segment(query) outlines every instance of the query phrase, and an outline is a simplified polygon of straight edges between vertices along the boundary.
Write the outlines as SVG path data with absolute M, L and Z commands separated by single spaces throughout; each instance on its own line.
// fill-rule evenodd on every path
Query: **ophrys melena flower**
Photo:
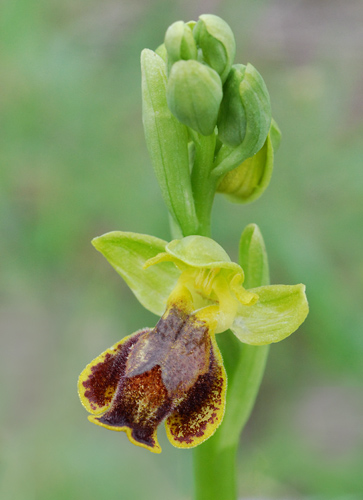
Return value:
M 189 236 L 169 243 L 151 236 L 132 233 L 112 232 L 95 239 L 93 243 L 123 278 L 144 307 L 161 317 L 154 328 L 144 328 L 118 342 L 92 361 L 80 375 L 78 388 L 81 401 L 90 414 L 89 421 L 112 430 L 125 431 L 131 442 L 159 454 L 161 450 L 157 438 L 157 426 L 164 421 L 168 438 L 173 445 L 179 448 L 193 448 L 212 436 L 222 421 L 225 409 L 227 378 L 215 335 L 231 329 L 240 341 L 252 345 L 263 345 L 282 340 L 296 330 L 306 317 L 308 310 L 304 285 L 270 285 L 247 290 L 243 287 L 244 275 L 242 268 L 231 260 L 223 248 L 210 238 L 199 236 Z

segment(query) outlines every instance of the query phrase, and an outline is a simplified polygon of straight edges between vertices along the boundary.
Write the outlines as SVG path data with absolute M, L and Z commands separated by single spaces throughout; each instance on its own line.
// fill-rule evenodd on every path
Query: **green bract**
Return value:
M 164 43 L 160 45 L 155 49 L 155 52 L 158 56 L 162 58 L 165 63 L 167 60 L 167 53 L 166 48 Z
M 270 131 L 269 133 L 274 151 L 277 151 L 280 145 L 281 139 L 281 131 L 278 125 L 274 119 L 272 117 Z
M 166 205 L 172 216 L 179 226 L 186 228 L 189 233 L 194 233 L 196 229 L 196 217 L 190 177 L 188 143 L 188 129 L 174 117 L 167 104 L 166 95 L 166 87 L 167 83 L 165 65 L 164 60 L 151 50 L 145 49 L 141 56 L 143 120 L 146 142 L 157 179 Z
M 226 22 L 218 16 L 212 15 L 201 15 L 194 28 L 193 33 L 198 46 L 202 52 L 203 60 L 220 75 L 222 81 L 224 84 L 234 60 L 236 49 L 234 36 L 232 30 Z
M 243 270 L 238 264 L 232 263 L 222 247 L 208 237 L 194 236 L 168 242 L 146 235 L 118 232 L 111 232 L 93 240 L 94 247 L 99 250 L 122 277 L 145 308 L 156 314 L 161 315 L 173 290 L 177 285 L 182 274 L 186 276 L 188 287 L 192 294 L 195 289 L 198 302 L 197 309 L 200 313 L 200 307 L 216 306 L 217 333 L 230 328 L 240 341 L 251 345 L 262 345 L 280 341 L 295 331 L 305 318 L 308 312 L 304 285 L 274 285 L 257 287 L 247 291 L 241 285 L 243 278 Z M 214 294 L 213 290 L 217 290 L 218 300 Z
M 269 275 L 269 269 L 268 258 L 263 238 L 259 228 L 256 224 L 249 224 L 244 230 L 241 236 L 239 246 L 239 256 L 238 261 L 243 268 L 245 273 L 245 280 L 244 284 L 247 289 L 270 284 Z
M 232 68 L 224 85 L 223 90 L 223 98 L 221 104 L 217 123 L 218 125 L 218 136 L 223 143 L 229 146 L 235 147 L 242 143 L 246 133 L 246 114 L 243 102 L 243 97 L 240 93 L 240 86 L 245 74 L 246 66 L 239 64 L 235 64 Z
M 182 123 L 203 135 L 208 135 L 212 134 L 216 125 L 219 108 L 222 98 L 222 85 L 221 80 L 217 72 L 197 61 L 191 60 L 186 61 L 178 61 L 172 66 L 167 85 L 167 103 L 174 116 Z
M 243 136 L 242 142 L 235 147 L 224 143 L 216 157 L 213 174 L 218 177 L 235 168 L 248 158 L 257 153 L 265 143 L 271 124 L 271 108 L 269 95 L 264 81 L 259 73 L 251 64 L 247 64 L 244 70 L 242 65 L 236 65 L 231 77 L 231 81 L 226 83 L 228 91 L 225 95 L 225 101 L 221 108 L 219 119 L 222 129 L 222 139 L 235 144 Z M 233 114 L 229 110 L 229 105 L 234 106 Z M 235 126 L 237 131 L 232 131 Z

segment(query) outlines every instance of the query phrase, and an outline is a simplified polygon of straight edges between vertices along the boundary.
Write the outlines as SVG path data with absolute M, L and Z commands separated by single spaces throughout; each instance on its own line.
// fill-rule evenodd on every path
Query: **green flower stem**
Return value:
M 219 448 L 218 440 L 216 443 L 215 435 L 205 443 L 199 446 L 193 450 L 194 466 L 194 481 L 195 485 L 194 498 L 198 500 L 236 500 L 236 473 L 235 460 L 238 444 L 232 447 Z
M 241 432 L 249 417 L 256 399 L 265 368 L 269 347 L 265 346 L 252 346 L 240 343 L 230 331 L 217 336 L 218 343 L 222 353 L 228 377 L 228 385 L 226 411 L 223 422 L 213 437 L 194 450 L 194 466 L 195 500 L 236 500 L 237 496 L 236 465 L 236 456 Z M 241 239 L 240 250 L 240 263 L 245 270 L 247 287 L 255 287 L 269 284 L 267 256 L 261 234 L 257 226 L 251 225 L 245 229 Z
M 195 150 L 194 161 L 191 176 L 191 181 L 196 213 L 199 223 L 198 234 L 204 236 L 210 236 L 210 223 L 211 213 L 216 187 L 216 179 L 211 177 L 210 173 L 213 166 L 216 141 L 216 134 L 205 136 L 191 130 L 192 137 L 194 142 Z
M 228 384 L 226 410 L 223 422 L 215 434 L 207 441 L 194 449 L 194 470 L 195 500 L 237 500 L 236 457 L 241 432 L 251 413 L 258 392 L 265 368 L 268 351 L 268 346 L 257 347 L 241 344 L 231 332 L 224 332 L 218 339 L 228 377 Z M 215 189 L 211 174 L 215 145 L 215 137 L 211 136 L 204 137 L 194 133 L 195 154 L 192 175 L 192 186 L 196 212 L 199 221 L 198 234 L 210 236 L 210 218 Z M 248 225 L 241 236 L 239 263 L 245 271 L 245 284 L 248 289 L 269 284 L 268 260 L 262 236 L 256 225 Z M 187 234 L 187 228 L 181 227 L 183 234 Z
M 195 500 L 236 500 L 237 494 L 236 458 L 240 434 L 249 417 L 256 399 L 266 364 L 269 346 L 260 346 L 238 345 L 240 343 L 231 332 L 222 334 L 218 339 L 218 343 L 221 349 L 228 378 L 228 387 L 225 417 L 220 427 L 212 438 L 194 449 L 194 466 Z

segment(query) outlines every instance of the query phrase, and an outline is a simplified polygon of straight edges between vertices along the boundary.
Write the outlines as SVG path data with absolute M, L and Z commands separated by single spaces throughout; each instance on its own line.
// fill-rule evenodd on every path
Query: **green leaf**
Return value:
M 308 305 L 305 293 L 305 286 L 301 284 L 291 286 L 287 285 L 278 285 L 264 286 L 257 288 L 253 288 L 249 290 L 259 296 L 258 302 L 249 306 L 240 305 L 234 322 L 231 328 L 233 332 L 241 342 L 252 345 L 264 345 L 281 341 L 295 331 L 302 323 L 305 319 L 308 313 Z
M 92 243 L 98 251 L 102 253 L 112 266 L 125 281 L 136 297 L 145 308 L 159 316 L 163 314 L 167 299 L 173 289 L 180 274 L 178 270 L 172 262 L 162 262 L 156 266 L 152 266 L 146 269 L 143 269 L 145 262 L 160 253 L 165 252 L 166 242 L 158 238 L 152 236 L 128 232 L 122 232 L 114 231 L 93 239 Z
M 166 88 L 167 80 L 164 60 L 151 50 L 144 49 L 141 56 L 142 80 L 143 120 L 146 141 L 154 171 L 161 189 L 164 201 L 169 211 L 175 220 L 184 230 L 184 234 L 195 234 L 198 226 L 193 197 L 190 177 L 188 144 L 189 140 L 187 128 L 174 117 L 167 104 L 166 97 Z

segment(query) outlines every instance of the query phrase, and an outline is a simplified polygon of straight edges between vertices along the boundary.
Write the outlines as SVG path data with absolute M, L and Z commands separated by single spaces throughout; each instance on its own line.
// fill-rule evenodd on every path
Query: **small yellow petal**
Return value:
M 240 274 L 236 274 L 232 279 L 230 283 L 231 288 L 240 303 L 247 306 L 255 304 L 258 300 L 258 295 L 245 289 L 241 284 L 242 282 L 242 277 Z
M 143 268 L 144 270 L 154 265 L 164 262 L 174 261 L 176 259 L 173 257 L 166 252 L 162 252 L 153 257 L 149 259 L 144 263 Z

